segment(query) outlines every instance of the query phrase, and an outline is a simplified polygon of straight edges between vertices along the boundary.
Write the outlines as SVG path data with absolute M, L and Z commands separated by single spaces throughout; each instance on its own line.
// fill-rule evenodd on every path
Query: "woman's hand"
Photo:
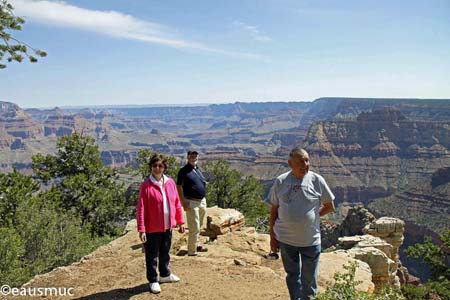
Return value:
M 139 237 L 142 243 L 145 243 L 147 241 L 146 237 L 146 233 L 144 232 L 139 232 Z
M 180 224 L 179 227 L 178 231 L 180 232 L 178 233 L 184 233 L 185 232 L 185 228 L 184 224 Z

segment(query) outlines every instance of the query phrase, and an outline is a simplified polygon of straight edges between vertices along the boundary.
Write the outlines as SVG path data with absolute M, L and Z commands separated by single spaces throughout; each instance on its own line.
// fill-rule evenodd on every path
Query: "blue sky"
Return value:
M 16 15 L 23 16 L 27 21 L 21 32 L 14 32 L 15 36 L 33 46 L 48 51 L 48 57 L 40 60 L 37 64 L 13 63 L 0 72 L 0 100 L 12 101 L 23 107 L 43 107 L 88 105 L 225 103 L 239 101 L 310 101 L 324 96 L 366 97 L 450 98 L 450 1 L 446 0 L 388 0 L 328 0 L 305 1 L 301 0 L 194 0 L 126 0 L 31 1 L 23 0 L 9 0 L 15 7 Z

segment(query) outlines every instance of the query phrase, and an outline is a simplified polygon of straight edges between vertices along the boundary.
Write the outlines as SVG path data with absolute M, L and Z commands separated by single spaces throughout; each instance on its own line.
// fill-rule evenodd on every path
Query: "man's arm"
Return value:
M 190 209 L 188 204 L 184 196 L 182 187 L 181 185 L 177 185 L 177 190 L 181 204 L 186 212 L 188 210 Z
M 320 217 L 325 216 L 327 214 L 335 211 L 335 207 L 333 201 L 325 203 L 320 207 L 319 213 Z
M 273 205 L 271 206 L 270 219 L 270 241 L 271 251 L 274 252 L 278 252 L 278 241 L 277 241 L 275 236 L 274 229 L 275 222 L 278 217 L 278 210 L 279 206 L 277 205 Z

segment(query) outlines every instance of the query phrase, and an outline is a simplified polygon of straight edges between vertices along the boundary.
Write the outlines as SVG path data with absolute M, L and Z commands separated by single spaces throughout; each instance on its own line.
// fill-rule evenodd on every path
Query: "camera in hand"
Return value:
M 265 257 L 270 260 L 275 260 L 279 259 L 279 257 L 278 253 L 274 252 L 271 252 Z

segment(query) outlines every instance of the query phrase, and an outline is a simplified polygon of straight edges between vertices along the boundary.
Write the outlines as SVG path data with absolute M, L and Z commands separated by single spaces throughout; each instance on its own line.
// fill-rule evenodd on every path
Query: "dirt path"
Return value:
M 145 262 L 136 230 L 132 230 L 123 236 L 107 245 L 101 247 L 78 262 L 66 267 L 60 267 L 49 273 L 37 276 L 24 287 L 58 287 L 73 288 L 74 297 L 66 296 L 26 297 L 26 299 L 152 299 L 194 299 L 198 300 L 207 299 L 287 299 L 287 291 L 284 284 L 284 276 L 261 264 L 263 258 L 254 253 L 250 254 L 246 252 L 252 247 L 258 247 L 256 243 L 249 243 L 232 234 L 227 237 L 218 239 L 218 243 L 208 245 L 209 251 L 198 257 L 179 256 L 175 253 L 183 252 L 186 242 L 186 236 L 174 232 L 171 262 L 172 272 L 178 275 L 181 279 L 180 283 L 162 284 L 162 292 L 157 295 L 150 294 L 145 276 Z M 24 299 L 24 297 L 5 297 L 1 299 Z M 282 266 L 277 262 L 273 262 L 276 270 Z M 238 265 L 233 261 L 236 257 L 243 265 Z M 235 250 L 229 247 L 240 248 Z M 266 253 L 261 249 L 261 254 Z
M 167 300 L 178 299 L 208 300 L 239 299 L 245 300 L 262 299 L 289 299 L 284 279 L 285 275 L 280 260 L 274 261 L 269 261 L 263 258 L 269 247 L 268 235 L 255 234 L 251 229 L 229 233 L 218 238 L 216 243 L 208 245 L 209 251 L 198 257 L 179 256 L 175 254 L 185 253 L 187 235 L 174 233 L 173 240 L 171 263 L 171 270 L 182 279 L 179 283 L 161 284 L 162 292 L 157 295 L 150 294 L 145 276 L 145 261 L 135 227 L 131 231 L 107 245 L 101 247 L 78 262 L 66 267 L 57 268 L 49 273 L 37 276 L 23 287 L 32 287 L 36 288 L 53 287 L 73 288 L 73 296 L 0 297 L 2 299 L 77 299 L 81 300 L 114 299 L 154 299 Z M 338 257 L 333 257 L 332 261 L 340 267 L 349 260 Z M 321 264 L 323 274 L 330 273 L 330 263 L 326 262 Z M 322 287 L 330 283 L 329 277 L 319 279 Z

